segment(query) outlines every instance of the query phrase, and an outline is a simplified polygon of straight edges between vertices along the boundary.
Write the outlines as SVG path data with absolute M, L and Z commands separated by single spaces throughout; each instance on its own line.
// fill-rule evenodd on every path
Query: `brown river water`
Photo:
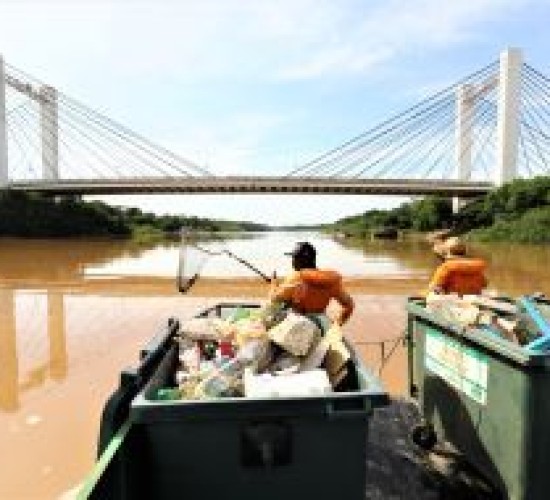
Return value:
M 140 347 L 172 316 L 184 318 L 219 300 L 264 299 L 268 286 L 244 266 L 223 256 L 211 256 L 202 263 L 198 255 L 187 252 L 188 271 L 201 265 L 201 277 L 186 296 L 176 291 L 175 278 L 178 262 L 178 244 L 143 245 L 122 241 L 0 239 L 0 499 L 68 497 L 90 470 L 94 462 L 101 410 L 106 399 L 117 384 L 120 370 L 135 363 Z M 406 358 L 399 342 L 405 323 L 404 305 L 407 296 L 417 294 L 423 287 L 437 262 L 424 242 L 374 242 L 345 246 L 319 234 L 269 233 L 255 237 L 203 244 L 216 252 L 225 247 L 270 275 L 275 271 L 281 276 L 289 271 L 289 259 L 283 255 L 297 241 L 306 239 L 317 245 L 320 267 L 332 267 L 342 272 L 347 286 L 357 302 L 356 312 L 346 327 L 346 334 L 352 339 L 367 365 L 380 374 L 388 390 L 394 394 L 404 394 L 406 390 Z M 488 259 L 490 286 L 502 293 L 512 295 L 540 291 L 550 294 L 550 247 L 507 245 L 484 245 L 472 250 Z

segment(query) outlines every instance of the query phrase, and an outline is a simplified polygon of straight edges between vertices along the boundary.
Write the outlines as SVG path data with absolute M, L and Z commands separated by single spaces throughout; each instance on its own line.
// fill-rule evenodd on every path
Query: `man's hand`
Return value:
M 272 300 L 275 294 L 275 292 L 279 285 L 279 281 L 277 277 L 276 272 L 274 271 L 270 281 L 270 285 L 269 294 L 268 296 L 270 300 Z

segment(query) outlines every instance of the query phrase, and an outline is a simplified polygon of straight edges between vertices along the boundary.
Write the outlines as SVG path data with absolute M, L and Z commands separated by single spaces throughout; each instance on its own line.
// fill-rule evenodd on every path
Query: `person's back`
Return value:
M 480 294 L 487 284 L 485 276 L 486 266 L 486 262 L 480 258 L 467 257 L 465 247 L 457 238 L 449 238 L 448 240 L 434 249 L 444 260 L 435 271 L 428 287 L 429 291 L 448 294 L 451 293 L 456 293 L 460 295 L 475 294 Z
M 337 322 L 342 325 L 350 316 L 354 307 L 353 300 L 344 290 L 341 276 L 337 271 L 317 269 L 315 263 L 315 249 L 308 243 L 299 243 L 292 254 L 294 272 L 286 278 L 282 284 L 274 288 L 270 294 L 271 300 L 286 302 L 297 312 L 304 314 L 317 313 L 324 313 L 331 299 L 335 300 L 340 304 L 341 309 Z
M 458 257 L 447 260 L 440 265 L 436 270 L 430 284 L 435 289 L 439 289 L 443 293 L 456 293 L 460 295 L 475 294 L 479 294 L 486 285 L 486 280 L 484 276 L 486 264 L 484 260 L 477 258 Z

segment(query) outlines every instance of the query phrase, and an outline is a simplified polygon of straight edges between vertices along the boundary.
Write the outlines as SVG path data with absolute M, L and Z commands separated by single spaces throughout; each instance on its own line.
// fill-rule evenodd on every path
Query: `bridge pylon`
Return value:
M 495 184 L 499 186 L 516 178 L 518 174 L 517 162 L 518 152 L 520 100 L 521 96 L 521 75 L 523 60 L 523 55 L 520 48 L 508 48 L 500 54 L 499 91 L 497 117 L 497 139 Z
M 8 160 L 7 137 L 7 123 L 6 100 L 6 90 L 5 67 L 4 59 L 0 53 L 0 189 L 1 189 L 7 186 L 9 181 L 8 170 Z
M 58 117 L 58 105 L 57 90 L 50 86 L 45 85 L 40 88 L 40 123 L 42 162 L 42 172 L 43 180 L 55 180 L 59 179 L 59 141 L 58 136 L 59 132 Z
M 471 179 L 472 166 L 472 147 L 473 143 L 472 132 L 472 127 L 475 111 L 475 89 L 473 85 L 469 84 L 463 84 L 456 89 L 456 109 L 455 132 L 455 178 L 460 181 L 468 181 Z M 460 208 L 465 204 L 465 200 L 457 197 L 453 197 L 453 213 L 457 213 Z
M 523 62 L 522 50 L 516 48 L 508 48 L 500 53 L 498 74 L 488 80 L 478 87 L 470 84 L 463 84 L 456 89 L 455 149 L 455 179 L 461 181 L 471 181 L 472 165 L 472 152 L 474 141 L 473 133 L 476 116 L 476 101 L 484 98 L 487 92 L 498 86 L 497 109 L 497 140 L 495 154 L 495 166 L 493 182 L 497 187 L 516 178 L 518 174 L 518 160 L 519 122 L 521 91 L 521 73 Z M 454 196 L 453 201 L 453 212 L 456 213 L 467 201 Z

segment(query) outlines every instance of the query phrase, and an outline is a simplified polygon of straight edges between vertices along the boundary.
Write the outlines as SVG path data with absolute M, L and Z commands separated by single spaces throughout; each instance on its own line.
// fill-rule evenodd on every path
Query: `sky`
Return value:
M 550 75 L 550 0 L 182 0 L 52 1 L 0 0 L 0 52 L 6 61 L 167 148 L 217 174 L 281 175 L 351 138 L 498 58 L 499 52 L 509 46 L 522 47 L 527 63 Z M 367 196 L 243 195 L 149 195 L 101 198 L 113 204 L 136 206 L 148 211 L 277 224 L 308 224 L 326 222 L 374 208 L 388 208 L 403 202 L 404 198 Z

